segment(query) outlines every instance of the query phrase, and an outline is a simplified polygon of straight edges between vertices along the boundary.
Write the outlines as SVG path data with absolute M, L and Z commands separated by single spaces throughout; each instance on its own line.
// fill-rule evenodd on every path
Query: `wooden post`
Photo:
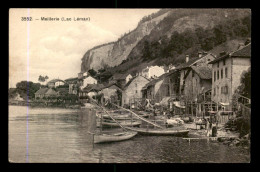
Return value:
M 205 103 L 204 101 L 203 110 L 203 119 L 205 116 Z
M 133 117 L 132 116 L 133 114 L 131 112 L 131 126 L 133 127 L 132 121 L 133 123 Z
M 192 118 L 193 116 L 193 104 L 191 102 L 191 108 Z M 196 116 L 197 118 L 197 115 Z

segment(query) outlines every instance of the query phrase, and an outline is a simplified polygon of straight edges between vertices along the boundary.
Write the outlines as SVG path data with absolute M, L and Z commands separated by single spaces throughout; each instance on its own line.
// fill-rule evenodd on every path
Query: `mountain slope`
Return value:
M 202 48 L 207 48 L 207 51 L 224 42 L 230 42 L 230 39 L 235 41 L 236 39 L 244 41 L 243 38 L 241 39 L 235 36 L 226 40 L 224 38 L 216 41 L 214 37 L 215 31 L 218 31 L 222 29 L 217 27 L 223 23 L 231 21 L 234 21 L 229 27 L 237 26 L 237 20 L 250 15 L 251 11 L 247 9 L 170 9 L 163 9 L 155 14 L 143 18 L 138 25 L 136 29 L 125 35 L 117 41 L 96 47 L 86 52 L 82 59 L 81 71 L 86 71 L 92 68 L 95 70 L 102 68 L 108 68 L 112 73 L 117 72 L 123 72 L 130 71 L 134 73 L 139 71 L 141 67 L 148 65 L 156 64 L 161 65 L 169 63 L 177 64 L 185 60 L 185 54 L 193 54 L 201 48 L 194 45 L 194 42 L 202 42 Z M 181 43 L 177 47 L 184 49 L 179 52 L 177 52 L 175 44 L 179 44 L 178 41 L 183 39 L 178 38 L 176 43 L 171 43 L 173 37 L 177 36 L 178 37 L 188 34 L 194 37 L 195 31 L 199 28 L 203 29 L 198 37 L 202 40 L 188 40 L 192 46 L 186 47 Z M 149 44 L 153 44 L 151 50 L 155 57 L 148 59 L 144 59 L 144 50 L 147 43 Z M 165 49 L 167 58 L 163 57 L 159 52 L 163 49 Z M 208 45 L 213 41 L 218 42 L 216 45 Z M 219 48 L 219 50 L 215 50 L 215 53 L 219 53 L 219 51 L 226 48 Z M 162 47 L 166 45 L 173 47 Z M 226 31 L 230 30 L 228 27 Z M 233 48 L 227 48 L 228 50 Z
M 157 17 L 139 24 L 136 29 L 125 35 L 121 38 L 118 41 L 106 44 L 102 46 L 95 47 L 91 49 L 86 52 L 82 59 L 81 70 L 83 72 L 87 71 L 92 68 L 96 70 L 103 68 L 106 66 L 112 67 L 120 64 L 123 60 L 127 59 L 128 56 L 131 51 L 142 38 L 150 33 L 153 28 L 165 17 L 169 14 L 166 12 Z

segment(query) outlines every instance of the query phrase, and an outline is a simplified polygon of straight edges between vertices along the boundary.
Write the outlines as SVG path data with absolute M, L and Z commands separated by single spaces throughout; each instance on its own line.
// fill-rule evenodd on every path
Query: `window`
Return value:
M 225 58 L 223 61 L 223 67 L 225 64 Z
M 137 87 L 137 83 L 135 83 L 136 88 Z
M 214 71 L 214 81 L 216 81 L 216 71 Z
M 221 88 L 221 94 L 228 94 L 228 86 L 224 86 L 222 87 Z
M 219 62 L 217 62 L 217 67 L 219 67 Z
M 225 86 L 225 94 L 228 94 L 228 86 Z
M 225 76 L 227 79 L 228 73 L 228 71 L 226 66 L 225 71 Z
M 194 77 L 194 71 L 192 71 L 192 77 Z
M 221 69 L 221 79 L 223 79 L 223 69 Z
M 219 78 L 219 69 L 217 72 L 217 81 Z
M 137 94 L 137 89 L 136 92 Z

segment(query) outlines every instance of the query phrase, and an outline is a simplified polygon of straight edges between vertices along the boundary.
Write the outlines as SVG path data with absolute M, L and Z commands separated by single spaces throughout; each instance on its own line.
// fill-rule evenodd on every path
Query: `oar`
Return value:
M 160 126 L 145 119 L 141 117 L 135 113 L 130 110 L 124 108 L 119 106 L 112 103 L 110 104 L 112 104 L 119 108 L 121 108 L 125 110 L 130 112 L 131 113 L 132 113 L 136 116 L 142 120 L 155 126 L 159 128 L 164 129 L 164 128 Z
M 116 122 L 119 126 L 125 130 L 126 130 L 123 126 L 114 119 L 105 109 L 105 108 L 97 104 L 91 97 L 90 99 L 94 102 L 95 102 L 96 106 L 101 107 L 103 110 L 104 111 L 108 114 L 111 119 Z

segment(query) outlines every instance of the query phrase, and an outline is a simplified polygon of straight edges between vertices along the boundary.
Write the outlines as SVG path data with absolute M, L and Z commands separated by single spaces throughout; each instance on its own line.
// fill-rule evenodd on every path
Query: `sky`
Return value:
M 14 88 L 17 82 L 28 80 L 37 83 L 39 75 L 48 76 L 50 80 L 55 78 L 66 79 L 77 76 L 80 71 L 81 59 L 87 51 L 95 46 L 117 40 L 122 35 L 136 28 L 139 21 L 145 16 L 153 13 L 159 11 L 159 9 L 9 9 L 9 88 Z M 41 21 L 41 17 L 46 17 L 59 18 L 59 21 Z M 90 21 L 74 21 L 74 18 L 88 18 Z M 22 17 L 31 17 L 33 21 L 22 21 Z M 73 19 L 71 21 L 61 21 L 61 17 Z

